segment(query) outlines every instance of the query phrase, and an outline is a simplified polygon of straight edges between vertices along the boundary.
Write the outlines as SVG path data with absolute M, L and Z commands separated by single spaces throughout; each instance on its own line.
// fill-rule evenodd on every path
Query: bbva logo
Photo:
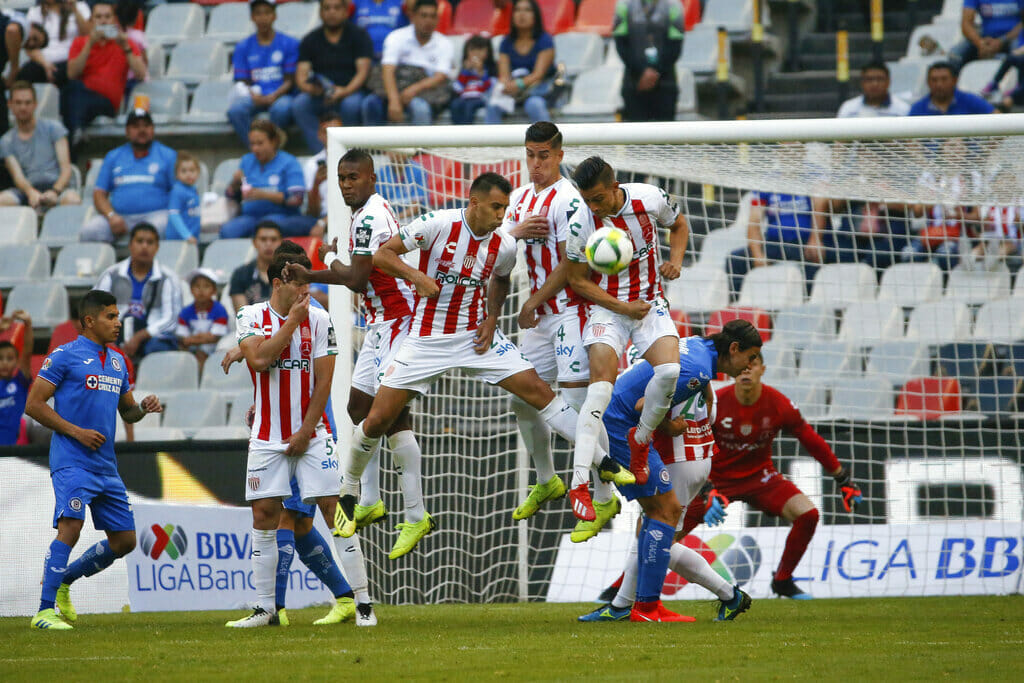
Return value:
M 175 560 L 185 555 L 188 545 L 186 533 L 182 527 L 171 524 L 160 525 L 152 524 L 149 528 L 143 529 L 140 540 L 140 546 L 143 553 L 154 560 L 158 560 L 166 552 L 170 559 Z

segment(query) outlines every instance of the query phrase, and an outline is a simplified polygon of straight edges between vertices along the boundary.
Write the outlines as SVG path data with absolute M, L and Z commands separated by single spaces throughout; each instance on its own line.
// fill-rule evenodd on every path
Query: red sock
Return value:
M 659 603 L 658 601 L 642 602 L 634 602 L 633 609 L 638 611 L 648 613 L 656 611 L 658 607 Z
M 819 520 L 819 513 L 817 509 L 812 509 L 795 519 L 787 538 L 783 554 L 774 578 L 781 581 L 790 579 L 795 569 L 803 555 L 814 533 Z

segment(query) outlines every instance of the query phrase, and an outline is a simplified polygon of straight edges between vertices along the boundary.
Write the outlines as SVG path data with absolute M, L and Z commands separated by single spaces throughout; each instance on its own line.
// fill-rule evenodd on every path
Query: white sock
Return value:
M 276 530 L 261 530 L 253 528 L 251 532 L 251 563 L 253 575 L 252 582 L 256 591 L 256 606 L 271 614 L 275 613 L 275 585 L 277 562 Z
M 612 483 L 601 480 L 595 468 L 594 475 L 594 493 L 592 499 L 594 503 L 608 503 L 614 496 L 615 487 Z
M 341 496 L 350 495 L 359 496 L 359 482 L 375 449 L 379 446 L 379 439 L 367 437 L 360 422 L 354 430 L 351 449 L 344 470 L 340 493 Z
M 638 576 L 638 537 L 633 534 L 630 544 L 626 559 L 623 579 L 618 592 L 612 602 L 613 607 L 620 609 L 630 607 L 635 601 Z
M 671 401 L 674 394 L 680 371 L 680 363 L 667 363 L 653 367 L 653 376 L 646 386 L 644 397 L 644 405 L 636 432 L 636 441 L 642 444 L 650 441 L 652 433 L 662 421 L 671 405 Z
M 584 386 L 582 387 L 561 387 L 560 392 L 563 398 L 577 413 L 581 412 L 582 407 L 587 395 L 588 388 Z
M 359 504 L 368 507 L 374 505 L 381 497 L 379 482 L 380 478 L 380 444 L 378 439 L 378 444 L 366 466 L 365 470 L 360 478 L 360 495 Z
M 690 582 L 701 586 L 709 590 L 722 600 L 727 601 L 732 600 L 734 596 L 734 589 L 727 581 L 714 571 L 705 559 L 697 552 L 679 543 L 673 543 L 670 552 L 669 568 Z
M 413 432 L 409 430 L 404 430 L 388 437 L 388 442 L 392 452 L 395 465 L 398 469 L 403 496 L 405 520 L 414 523 L 423 520 L 425 513 L 422 490 L 422 476 L 421 472 L 422 452 Z
M 560 396 L 556 395 L 544 408 L 539 411 L 539 415 L 555 433 L 561 436 L 570 443 L 574 442 L 576 435 L 576 427 L 578 420 L 578 415 Z
M 531 457 L 537 477 L 536 483 L 540 484 L 549 481 L 555 474 L 550 441 L 550 429 L 538 411 L 517 397 L 512 397 L 512 410 L 516 417 L 519 431 L 523 441 L 524 448 Z
M 596 382 L 589 385 L 582 409 L 579 412 L 576 428 L 576 438 L 574 448 L 572 488 L 575 488 L 581 484 L 589 482 L 591 465 L 595 462 L 595 452 L 603 425 L 602 418 L 612 396 L 613 384 L 609 382 Z
M 332 536 L 341 570 L 353 592 L 355 601 L 360 604 L 371 602 L 368 591 L 368 582 L 364 556 L 361 550 L 358 534 L 348 538 L 343 538 L 339 536 Z

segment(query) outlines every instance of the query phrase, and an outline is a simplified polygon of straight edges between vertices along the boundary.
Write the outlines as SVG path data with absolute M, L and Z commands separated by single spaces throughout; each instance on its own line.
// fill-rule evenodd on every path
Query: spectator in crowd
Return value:
M 387 35 L 396 29 L 409 25 L 409 20 L 406 13 L 411 0 L 353 0 L 353 6 L 352 21 L 367 32 L 372 42 L 374 55 L 373 59 L 375 63 L 379 63 L 382 55 L 384 41 Z
M 200 370 L 208 357 L 213 354 L 219 341 L 228 332 L 228 314 L 222 303 L 216 299 L 218 289 L 215 274 L 207 269 L 200 268 L 193 270 L 186 278 L 194 301 L 181 310 L 178 317 L 176 334 L 181 348 L 194 354 L 197 358 Z
M 69 131 L 72 148 L 80 141 L 85 127 L 100 115 L 115 117 L 123 99 L 130 69 L 140 81 L 146 77 L 147 71 L 140 46 L 127 38 L 115 15 L 113 4 L 107 0 L 102 0 L 94 4 L 92 12 L 93 29 L 90 34 L 77 36 L 71 45 L 67 67 L 68 82 L 62 91 L 61 104 L 63 119 Z
M 250 16 L 257 31 L 236 45 L 233 56 L 234 76 L 236 83 L 236 92 L 226 115 L 243 145 L 248 144 L 249 125 L 256 113 L 265 111 L 269 113 L 269 119 L 284 130 L 291 124 L 293 99 L 299 44 L 297 39 L 275 30 L 274 25 L 276 15 L 275 0 L 251 0 L 250 5 Z
M 391 205 L 400 221 L 410 220 L 429 210 L 427 171 L 423 162 L 425 155 L 411 156 L 400 152 L 390 151 L 387 163 L 376 165 L 377 179 L 377 190 Z
M 1017 37 L 1014 48 L 1004 59 L 990 81 L 982 90 L 980 95 L 987 100 L 991 100 L 994 96 L 998 95 L 999 84 L 1011 68 L 1015 68 L 1017 73 L 1017 86 L 999 96 L 999 109 L 1004 112 L 1009 112 L 1015 104 L 1024 104 L 1024 30 Z
M 201 202 L 196 186 L 200 173 L 199 161 L 189 153 L 178 153 L 175 165 L 175 182 L 171 189 L 168 208 L 167 239 L 184 240 L 197 245 L 201 229 Z
M 837 118 L 847 118 L 887 116 L 904 116 L 910 113 L 910 104 L 888 92 L 891 84 L 890 71 L 884 62 L 871 62 L 861 67 L 860 80 L 862 94 L 844 101 L 838 110 Z
M 11 88 L 9 106 L 15 120 L 15 127 L 0 137 L 0 154 L 14 184 L 13 188 L 0 192 L 0 205 L 12 206 L 25 205 L 41 210 L 59 204 L 77 204 L 82 201 L 75 189 L 68 189 L 73 177 L 66 129 L 58 120 L 36 119 L 36 93 L 31 83 L 17 80 Z
M 957 88 L 957 75 L 952 64 L 948 62 L 935 62 L 928 67 L 927 76 L 928 94 L 913 104 L 909 112 L 909 116 L 980 114 L 993 113 L 994 107 L 979 95 L 962 91 Z
M 81 241 L 97 241 L 112 242 L 140 223 L 151 224 L 163 235 L 167 223 L 170 192 L 174 182 L 174 170 L 177 156 L 174 150 L 155 140 L 155 128 L 150 114 L 145 109 L 133 109 L 126 121 L 127 143 L 109 152 L 104 158 L 93 194 L 93 201 L 97 214 L 83 226 L 80 237 Z
M 44 28 L 40 25 L 31 26 L 22 13 L 10 10 L 0 10 L 0 32 L 3 36 L 4 45 L 0 52 L 0 74 L 8 67 L 6 79 L 0 77 L 0 134 L 7 132 L 9 125 L 5 89 L 17 79 L 22 49 L 27 51 L 40 49 L 46 46 L 48 39 Z
M 178 344 L 175 336 L 178 312 L 182 309 L 182 292 L 179 278 L 172 272 L 162 268 L 156 258 L 159 247 L 159 233 L 153 225 L 143 222 L 132 226 L 128 258 L 109 267 L 99 278 L 95 289 L 107 291 L 115 296 L 122 319 L 122 343 L 118 344 L 126 356 L 136 362 L 143 356 L 159 351 L 177 350 Z
M 364 29 L 348 21 L 348 0 L 320 0 L 320 14 L 322 25 L 305 36 L 300 43 L 296 79 L 300 92 L 293 102 L 292 113 L 310 151 L 316 153 L 323 147 L 317 136 L 320 113 L 326 108 L 339 112 L 346 126 L 360 126 L 367 78 L 369 74 L 373 55 L 372 41 Z
M 674 120 L 679 92 L 674 65 L 681 53 L 684 30 L 684 17 L 680 0 L 618 0 L 612 33 L 618 54 L 625 67 L 621 92 L 624 100 L 623 119 L 627 121 L 653 121 Z
M 512 16 L 512 25 L 509 32 L 500 42 L 497 69 L 501 94 L 493 98 L 487 109 L 486 123 L 500 123 L 504 115 L 512 113 L 516 105 L 521 105 L 531 122 L 549 120 L 546 98 L 556 71 L 554 64 L 555 53 L 553 37 L 545 31 L 541 12 L 536 0 L 515 0 Z
M 119 24 L 123 27 L 125 35 L 130 41 L 139 47 L 141 53 L 140 57 L 147 67 L 147 72 L 149 67 L 147 50 L 148 44 L 144 29 L 144 16 L 142 10 L 142 0 L 116 0 L 115 13 Z M 138 82 L 145 80 L 146 76 L 139 76 L 129 69 L 128 78 L 125 93 L 126 97 Z
M 257 255 L 254 260 L 236 268 L 230 277 L 229 292 L 233 308 L 236 312 L 244 306 L 268 300 L 272 289 L 267 273 L 275 252 L 282 242 L 281 228 L 273 221 L 263 220 L 256 225 L 253 242 Z
M 241 202 L 241 214 L 223 224 L 220 231 L 221 238 L 239 238 L 253 235 L 257 224 L 262 220 L 271 220 L 279 225 L 285 236 L 306 236 L 315 222 L 314 218 L 302 215 L 300 210 L 305 188 L 302 168 L 295 157 L 282 149 L 285 140 L 283 131 L 268 120 L 253 121 L 249 135 L 250 152 L 243 156 L 226 190 L 227 198 Z
M 962 260 L 963 267 L 980 270 L 996 270 L 1004 263 L 1012 273 L 1017 273 L 1023 264 L 1021 251 L 1022 231 L 1024 224 L 1024 200 L 1020 203 L 1001 206 L 984 206 L 979 212 L 982 230 L 981 238 L 971 251 L 970 255 Z
M 490 39 L 482 35 L 474 35 L 467 40 L 463 47 L 462 68 L 452 85 L 455 96 L 450 104 L 452 123 L 459 125 L 473 124 L 477 110 L 485 106 L 491 93 L 497 71 Z
M 805 275 L 805 282 L 810 283 L 818 269 L 818 264 L 825 262 L 828 250 L 832 245 L 831 235 L 827 240 L 823 235 L 828 215 L 827 200 L 808 196 L 763 192 L 754 192 L 748 224 L 747 246 L 731 253 L 727 262 L 727 269 L 731 278 L 731 285 L 734 293 L 740 293 L 743 279 L 750 269 L 765 266 L 774 261 L 787 261 L 802 265 Z M 765 226 L 762 235 L 762 222 L 764 218 Z
M 26 11 L 26 18 L 29 23 L 41 25 L 47 33 L 48 41 L 44 47 L 27 51 L 28 59 L 17 72 L 17 79 L 37 83 L 49 82 L 61 88 L 67 81 L 67 64 L 72 41 L 79 35 L 88 35 L 91 31 L 91 11 L 88 4 L 81 0 L 40 0 L 39 4 Z
M 16 345 L 9 340 L 0 340 L 0 446 L 5 446 L 28 443 L 23 415 L 32 375 L 31 368 L 32 347 L 34 343 L 31 318 L 24 310 L 16 310 L 8 317 L 0 318 L 0 333 L 5 332 L 12 325 L 18 323 L 23 325 L 23 333 L 20 352 Z
M 961 28 L 964 39 L 951 49 L 948 56 L 952 66 L 956 74 L 967 63 L 976 59 L 989 59 L 1001 53 L 1009 52 L 1021 29 L 1021 10 L 1017 0 L 964 0 L 961 15 Z M 981 27 L 976 26 L 975 19 L 979 14 L 981 18 Z
M 324 148 L 306 161 L 303 167 L 303 173 L 306 190 L 306 211 L 307 215 L 314 218 L 316 222 L 310 232 L 310 236 L 320 238 L 325 234 L 327 222 L 327 179 L 326 156 L 327 128 L 343 125 L 340 115 L 332 111 L 325 111 L 321 116 L 318 137 Z
M 382 125 L 385 120 L 385 99 L 386 103 L 386 119 L 393 123 L 404 123 L 407 118 L 412 125 L 430 125 L 435 114 L 448 104 L 451 93 L 448 80 L 454 73 L 454 59 L 453 48 L 448 38 L 436 31 L 438 17 L 436 0 L 416 0 L 411 18 L 411 25 L 394 30 L 385 39 L 381 64 L 382 92 L 375 92 L 367 96 L 363 103 L 363 122 L 367 125 Z

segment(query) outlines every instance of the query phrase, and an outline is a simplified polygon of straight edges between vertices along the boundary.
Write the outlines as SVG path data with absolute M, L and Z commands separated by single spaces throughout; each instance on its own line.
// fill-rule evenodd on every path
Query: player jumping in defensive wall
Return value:
M 651 435 L 667 413 L 680 369 L 678 361 L 678 335 L 662 290 L 661 278 L 672 280 L 679 277 L 690 230 L 685 218 L 663 190 L 644 183 L 618 183 L 611 167 L 596 155 L 581 162 L 572 176 L 585 203 L 570 222 L 570 236 L 566 248 L 569 283 L 577 294 L 594 303 L 582 343 L 587 347 L 590 367 L 589 387 L 579 416 L 574 453 L 574 470 L 570 494 L 573 513 L 585 522 L 596 518 L 588 487 L 590 470 L 600 432 L 602 417 L 610 401 L 618 368 L 618 361 L 630 341 L 654 370 L 644 392 L 645 404 L 637 426 L 627 437 L 632 456 L 628 465 L 639 486 L 646 484 L 649 473 L 645 466 Z M 618 228 L 631 237 L 634 252 L 631 264 L 617 275 L 599 275 L 590 271 L 584 251 L 588 237 L 605 226 Z M 670 230 L 670 261 L 659 264 L 659 227 Z

